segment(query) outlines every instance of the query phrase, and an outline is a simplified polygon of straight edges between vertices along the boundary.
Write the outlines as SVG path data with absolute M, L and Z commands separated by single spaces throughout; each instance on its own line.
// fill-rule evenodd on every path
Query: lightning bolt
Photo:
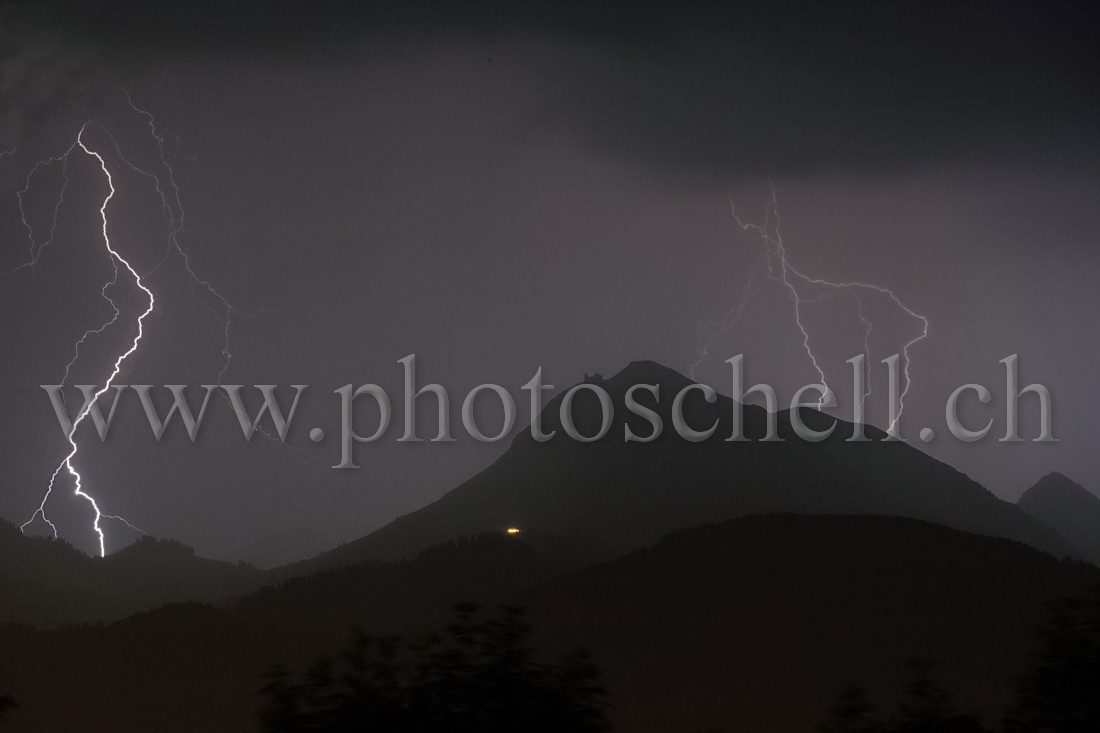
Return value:
M 173 252 L 177 253 L 189 278 L 192 297 L 209 312 L 222 329 L 222 365 L 215 382 L 220 387 L 232 360 L 230 332 L 233 315 L 249 317 L 256 315 L 236 308 L 206 280 L 197 275 L 192 267 L 189 253 L 180 240 L 183 233 L 186 214 L 182 202 L 180 189 L 166 149 L 167 133 L 160 132 L 152 113 L 136 105 L 128 91 L 120 89 L 130 109 L 144 119 L 150 135 L 156 143 L 160 163 L 167 175 L 165 179 L 132 163 L 122 152 L 117 140 L 108 132 L 121 160 L 133 171 L 151 180 L 160 199 L 164 218 L 168 226 L 168 246 L 164 256 L 149 274 L 157 272 L 168 260 Z M 261 426 L 257 426 L 257 431 L 265 438 L 288 448 L 309 465 L 316 465 L 316 460 L 280 440 Z M 195 285 L 217 301 L 219 308 L 213 307 L 194 292 Z M 218 391 L 222 398 L 230 400 L 224 392 Z M 176 135 L 175 142 L 178 149 L 180 139 Z M 188 372 L 195 376 L 188 367 Z
M 903 366 L 903 384 L 899 399 L 898 412 L 890 422 L 889 432 L 894 430 L 904 410 L 904 401 L 913 382 L 910 373 L 911 349 L 929 335 L 929 320 L 908 307 L 890 288 L 875 284 L 855 281 L 847 282 L 835 282 L 806 275 L 791 264 L 782 235 L 778 203 L 773 185 L 763 224 L 745 221 L 738 216 L 734 203 L 731 198 L 731 211 L 734 221 L 741 230 L 758 235 L 765 246 L 763 262 L 758 261 L 742 291 L 741 298 L 716 330 L 712 330 L 701 346 L 699 356 L 691 368 L 691 376 L 706 359 L 715 339 L 721 334 L 733 328 L 740 319 L 748 302 L 759 289 L 758 280 L 766 262 L 768 277 L 783 286 L 793 304 L 794 321 L 802 337 L 802 346 L 822 385 L 828 386 L 825 372 L 812 346 L 810 333 L 803 321 L 803 306 L 841 295 L 854 298 L 857 309 L 857 316 L 863 327 L 864 354 L 870 356 L 870 339 L 874 324 L 866 317 L 862 293 L 885 296 L 901 311 L 920 325 L 919 333 L 907 341 L 902 348 Z M 871 381 L 868 376 L 864 393 L 860 396 L 861 406 L 871 393 Z M 803 292 L 803 288 L 817 291 L 816 297 L 809 297 Z M 818 403 L 818 410 L 822 409 L 824 401 L 824 395 Z M 869 363 L 865 368 L 869 376 Z
M 155 308 L 155 297 L 136 270 L 115 248 L 110 237 L 107 210 L 116 193 L 113 176 L 102 155 L 88 146 L 83 137 L 89 123 L 85 123 L 78 134 L 74 146 L 66 153 L 65 158 L 77 148 L 96 160 L 107 182 L 108 190 L 99 209 L 104 247 L 110 256 L 115 268 L 115 278 L 101 289 L 101 294 L 111 302 L 114 312 L 112 319 L 95 330 L 87 331 L 76 344 L 77 354 L 66 368 L 66 375 L 79 354 L 79 346 L 93 333 L 101 332 L 119 320 L 120 312 L 117 306 L 107 293 L 108 287 L 118 279 L 120 265 L 129 273 L 134 283 L 148 298 L 147 307 L 136 319 L 136 334 L 127 349 L 116 358 L 111 372 L 104 384 L 81 409 L 73 421 L 67 438 L 70 448 L 69 452 L 54 471 L 39 507 L 28 521 L 21 526 L 21 531 L 40 515 L 57 537 L 57 527 L 46 517 L 45 506 L 62 470 L 66 470 L 74 482 L 74 494 L 89 503 L 94 513 L 92 528 L 98 538 L 100 556 L 105 556 L 105 533 L 101 525 L 103 519 L 116 519 L 135 529 L 139 529 L 117 515 L 107 515 L 102 512 L 96 499 L 84 489 L 82 477 L 73 462 L 80 450 L 74 435 L 98 399 L 110 389 L 121 371 L 123 363 L 137 350 L 144 333 L 144 321 Z M 31 260 L 36 261 L 34 251 Z
M 165 179 L 133 163 L 124 155 L 118 142 L 109 131 L 105 131 L 112 141 L 120 160 L 133 171 L 151 180 L 160 199 L 163 217 L 168 226 L 168 246 L 162 259 L 150 270 L 149 275 L 155 273 L 168 261 L 173 252 L 177 253 L 189 278 L 192 297 L 210 313 L 222 330 L 222 364 L 215 383 L 220 387 L 232 360 L 230 332 L 233 315 L 252 317 L 256 313 L 243 311 L 235 307 L 206 280 L 197 275 L 192 267 L 189 253 L 180 240 L 184 230 L 185 211 L 182 202 L 180 189 L 176 181 L 175 170 L 171 164 L 166 149 L 167 134 L 158 129 L 153 115 L 135 104 L 130 94 L 125 90 L 118 90 L 124 95 L 131 110 L 144 118 L 151 137 L 156 141 L 159 160 L 167 175 Z M 318 465 L 316 460 L 290 445 L 284 443 L 262 426 L 256 426 L 256 431 L 269 441 L 284 446 L 310 466 Z M 218 308 L 213 307 L 195 292 L 195 285 L 211 296 L 220 304 Z M 229 402 L 228 396 L 221 391 L 217 391 L 222 398 Z M 177 344 L 164 334 L 178 350 L 182 351 Z M 197 377 L 185 363 L 188 374 Z M 179 144 L 179 138 L 175 137 L 177 148 Z
M 68 170 L 68 161 L 71 154 L 77 146 L 75 142 L 66 152 L 59 156 L 38 161 L 32 168 L 25 179 L 23 188 L 16 193 L 21 220 L 30 242 L 30 256 L 28 260 L 6 273 L 10 275 L 21 270 L 29 268 L 33 271 L 37 266 L 41 254 L 54 240 L 60 208 L 63 204 L 69 181 Z M 25 204 L 25 198 L 32 188 L 34 178 L 38 171 L 49 167 L 58 162 L 62 162 L 62 174 L 64 181 L 62 188 L 54 208 L 48 239 L 40 244 L 37 240 L 33 226 L 28 222 Z
M 8 272 L 13 273 L 26 269 L 35 272 L 44 251 L 54 242 L 59 217 L 69 185 L 69 160 L 76 151 L 94 158 L 107 181 L 109 189 L 100 209 L 103 241 L 113 269 L 113 276 L 103 284 L 99 294 L 111 306 L 112 316 L 97 327 L 86 330 L 75 343 L 72 357 L 65 367 L 61 384 L 66 384 L 86 342 L 118 322 L 122 315 L 120 307 L 111 296 L 111 290 L 118 285 L 121 273 L 125 271 L 149 299 L 148 306 L 137 319 L 137 334 L 126 351 L 118 356 L 108 379 L 76 417 L 68 434 L 69 452 L 54 471 L 38 506 L 21 531 L 40 517 L 57 539 L 59 529 L 47 516 L 46 507 L 63 470 L 73 477 L 76 495 L 89 503 L 94 513 L 92 528 L 98 539 L 100 555 L 105 555 L 106 539 L 101 520 L 115 520 L 138 532 L 145 533 L 121 516 L 102 513 L 97 501 L 83 487 L 83 479 L 74 464 L 78 451 L 75 433 L 97 400 L 111 388 L 125 361 L 136 352 L 146 331 L 146 319 L 155 309 L 154 295 L 147 283 L 175 255 L 188 279 L 191 297 L 205 309 L 217 323 L 221 332 L 221 361 L 216 384 L 221 385 L 232 361 L 230 326 L 234 315 L 251 317 L 256 314 L 238 310 L 210 282 L 197 275 L 183 240 L 186 215 L 176 174 L 168 149 L 168 134 L 160 130 L 152 113 L 136 105 L 128 91 L 119 89 L 131 111 L 142 118 L 156 149 L 156 172 L 140 166 L 127 157 L 117 139 L 105 127 L 99 129 L 113 144 L 113 157 L 131 171 L 150 180 L 159 198 L 161 211 L 168 233 L 164 256 L 143 276 L 120 255 L 110 240 L 107 211 L 116 194 L 114 179 L 105 157 L 85 143 L 85 133 L 92 122 L 86 122 L 69 148 L 60 155 L 39 161 L 31 168 L 17 197 L 20 215 L 30 243 L 28 260 Z M 63 182 L 52 212 L 48 235 L 40 240 L 28 217 L 25 201 L 40 174 L 60 163 Z M 256 430 L 270 441 L 279 443 L 310 465 L 316 465 L 316 460 L 282 441 L 261 426 Z M 183 349 L 165 332 L 164 337 L 183 355 Z M 184 358 L 183 364 L 190 375 L 198 379 Z M 13 151 L 0 151 L 0 158 L 17 153 Z M 173 136 L 178 153 L 179 138 Z M 218 391 L 227 401 L 229 396 Z
M 145 119 L 151 138 L 155 140 L 160 162 L 167 174 L 167 185 L 163 184 L 161 177 L 133 165 L 119 150 L 119 158 L 134 171 L 151 179 L 161 200 L 162 211 L 169 228 L 168 242 L 169 246 L 164 257 L 149 273 L 154 273 L 168 260 L 173 250 L 177 253 L 190 280 L 193 297 L 210 312 L 211 316 L 218 322 L 223 331 L 222 350 L 223 363 L 217 378 L 217 385 L 221 384 L 232 360 L 230 345 L 230 328 L 233 315 L 239 313 L 222 294 L 213 287 L 211 283 L 197 275 L 192 267 L 189 253 L 179 240 L 184 228 L 186 214 L 182 204 L 180 189 L 176 180 L 175 170 L 169 161 L 165 146 L 166 136 L 158 130 L 154 116 L 148 111 L 137 106 L 128 91 L 120 90 L 131 110 Z M 218 302 L 220 308 L 216 310 L 196 295 L 193 289 L 196 284 Z M 115 147 L 119 148 L 117 141 L 112 137 Z
M 721 322 L 707 322 L 701 325 L 699 329 L 700 336 L 705 330 L 710 332 L 703 341 L 697 360 L 690 367 L 688 372 L 694 381 L 696 371 L 704 362 L 708 358 L 710 350 L 715 339 L 722 334 L 732 329 L 741 319 L 748 303 L 758 290 L 757 281 L 759 273 L 768 258 L 762 256 L 756 262 L 748 280 L 742 290 L 741 298 L 730 310 Z

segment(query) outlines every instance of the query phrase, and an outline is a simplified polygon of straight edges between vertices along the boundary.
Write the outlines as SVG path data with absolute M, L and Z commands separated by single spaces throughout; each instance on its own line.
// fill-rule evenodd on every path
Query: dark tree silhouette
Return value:
M 6 713 L 11 709 L 17 706 L 13 698 L 0 692 L 0 724 L 6 720 Z
M 842 691 L 838 697 L 835 705 L 830 712 L 832 717 L 818 727 L 819 733 L 885 733 L 886 729 L 885 725 L 871 716 L 878 708 L 867 699 L 866 692 L 862 687 L 853 686 Z
M 1100 731 L 1100 586 L 1089 596 L 1067 599 L 1054 603 L 1050 618 L 1040 630 L 1041 647 L 1032 664 L 1021 680 L 1016 707 L 1005 723 L 1005 730 L 1011 733 L 1080 733 Z
M 908 665 L 913 675 L 908 690 L 908 698 L 898 705 L 898 716 L 889 730 L 893 733 L 988 733 L 986 729 L 975 715 L 958 713 L 954 708 L 950 694 L 943 690 L 931 677 L 931 665 L 923 660 L 911 660 Z
M 898 704 L 896 713 L 891 720 L 882 720 L 873 715 L 877 708 L 867 700 L 864 690 L 854 686 L 842 692 L 831 712 L 831 717 L 818 727 L 819 733 L 990 733 L 975 715 L 956 712 L 950 697 L 931 677 L 931 665 L 923 660 L 912 660 L 908 663 L 912 676 L 908 689 L 908 696 Z
M 520 608 L 502 607 L 496 615 L 483 615 L 475 604 L 456 605 L 454 619 L 440 632 L 415 639 L 358 635 L 351 646 L 336 658 L 323 658 L 299 676 L 280 669 L 269 673 L 263 692 L 269 702 L 259 715 L 266 733 L 373 731 L 379 733 L 492 733 L 521 730 L 536 733 L 598 733 L 610 730 L 605 691 L 599 683 L 599 671 L 585 654 L 577 651 L 553 663 L 541 662 L 526 644 L 530 631 Z

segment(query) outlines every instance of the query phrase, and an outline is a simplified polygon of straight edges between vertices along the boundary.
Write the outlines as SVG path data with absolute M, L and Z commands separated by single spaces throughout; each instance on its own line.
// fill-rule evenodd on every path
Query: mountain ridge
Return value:
M 715 423 L 718 430 L 707 440 L 689 443 L 673 433 L 671 418 L 672 393 L 694 383 L 685 376 L 653 361 L 633 361 L 612 377 L 590 376 L 583 382 L 607 390 L 616 412 L 603 439 L 581 443 L 559 434 L 547 442 L 537 442 L 527 430 L 521 431 L 496 461 L 431 504 L 396 519 L 372 533 L 310 559 L 272 570 L 273 577 L 281 578 L 329 567 L 410 556 L 422 548 L 451 538 L 514 527 L 563 534 L 574 531 L 599 538 L 619 553 L 653 542 L 668 531 L 720 519 L 769 512 L 863 513 L 908 516 L 985 534 L 1015 538 L 1059 556 L 1072 551 L 1057 533 L 1010 503 L 1002 501 L 969 477 L 902 441 L 890 441 L 882 430 L 866 426 L 867 442 L 848 441 L 854 425 L 838 418 L 832 436 L 818 443 L 803 442 L 794 432 L 790 409 L 770 415 L 762 406 L 742 405 L 745 442 L 729 442 L 736 402 L 719 394 L 714 403 L 706 403 L 700 390 L 690 392 L 683 402 L 686 422 L 700 431 Z M 573 424 L 583 436 L 597 435 L 603 422 L 600 404 L 592 389 L 578 389 L 572 403 Z M 626 391 L 635 384 L 657 384 L 659 399 L 646 390 L 636 390 L 633 398 L 659 415 L 665 430 L 651 442 L 625 442 L 624 429 L 647 438 L 653 430 L 647 419 L 624 409 Z M 544 433 L 562 432 L 560 409 L 567 389 L 550 398 L 540 416 Z M 798 417 L 817 430 L 828 426 L 835 418 L 804 407 Z M 761 441 L 773 418 L 782 442 Z

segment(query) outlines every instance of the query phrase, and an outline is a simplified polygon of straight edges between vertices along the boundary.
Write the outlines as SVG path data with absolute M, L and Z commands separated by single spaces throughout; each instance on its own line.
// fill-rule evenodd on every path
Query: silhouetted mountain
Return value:
M 1100 498 L 1060 473 L 1053 472 L 1046 475 L 1020 497 L 1017 504 L 1022 510 L 1056 530 L 1067 543 L 1080 552 L 1082 557 L 1100 565 Z
M 192 549 L 176 542 L 145 537 L 106 558 L 89 557 L 65 542 L 43 537 L 24 536 L 15 526 L 0 519 L 0 623 L 26 623 L 42 626 L 112 620 L 168 603 L 190 600 L 214 602 L 253 590 L 260 585 L 262 574 L 252 566 L 232 564 L 197 557 Z
M 619 732 L 720 730 L 741 731 L 810 730 L 845 685 L 859 682 L 884 701 L 896 699 L 905 659 L 916 654 L 936 661 L 937 679 L 957 694 L 959 707 L 996 714 L 1012 693 L 1012 682 L 1034 642 L 1030 632 L 1049 600 L 1079 593 L 1100 580 L 1100 569 L 1082 562 L 1060 561 L 1020 543 L 964 533 L 909 519 L 867 516 L 775 515 L 748 517 L 671 534 L 654 546 L 608 562 L 547 578 L 563 566 L 521 539 L 499 534 L 447 543 L 406 561 L 329 570 L 263 590 L 222 609 L 192 603 L 172 605 L 106 626 L 43 631 L 0 627 L 4 665 L 20 674 L 5 681 L 21 707 L 11 720 L 11 731 L 93 732 L 131 730 L 228 732 L 253 729 L 260 674 L 278 661 L 299 669 L 322 653 L 345 647 L 351 628 L 359 625 L 376 634 L 417 633 L 446 621 L 453 601 L 504 601 L 529 606 L 537 646 L 550 653 L 582 645 L 592 649 L 613 694 Z
M 811 444 L 794 435 L 789 410 L 776 414 L 781 442 L 760 442 L 767 432 L 767 411 L 755 405 L 744 406 L 745 442 L 730 442 L 734 401 L 722 396 L 708 405 L 697 390 L 684 402 L 688 424 L 700 430 L 718 422 L 712 438 L 692 444 L 674 433 L 670 410 L 675 394 L 691 383 L 685 376 L 651 361 L 634 362 L 610 379 L 593 379 L 611 395 L 616 412 L 609 433 L 599 441 L 584 444 L 563 435 L 559 413 L 563 393 L 552 398 L 543 413 L 544 430 L 560 432 L 553 440 L 539 444 L 526 430 L 517 436 L 505 454 L 493 464 L 431 505 L 398 519 L 371 534 L 304 562 L 276 570 L 276 578 L 369 560 L 403 557 L 448 538 L 513 527 L 563 534 L 574 530 L 598 538 L 618 553 L 653 542 L 668 531 L 712 521 L 766 512 L 861 513 L 909 516 L 984 534 L 1014 538 L 1059 555 L 1070 551 L 1056 533 L 958 471 L 901 441 L 886 441 L 884 432 L 868 426 L 868 442 L 850 442 L 853 426 L 841 420 L 828 440 Z M 649 423 L 625 409 L 625 394 L 635 384 L 657 385 L 660 402 L 641 389 L 633 397 L 659 414 L 665 427 L 660 437 L 649 443 L 623 441 L 625 425 L 640 437 L 651 434 Z M 574 423 L 583 435 L 596 435 L 602 422 L 598 400 L 589 390 L 581 390 L 573 402 Z M 818 430 L 828 427 L 833 418 L 805 408 L 800 413 L 805 423 Z

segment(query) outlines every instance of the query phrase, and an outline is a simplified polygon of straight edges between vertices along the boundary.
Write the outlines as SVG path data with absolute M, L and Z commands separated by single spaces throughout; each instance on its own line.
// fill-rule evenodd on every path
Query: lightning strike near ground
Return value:
M 146 320 L 157 305 L 149 282 L 173 256 L 178 259 L 187 278 L 191 297 L 209 313 L 221 331 L 221 359 L 216 384 L 221 385 L 233 358 L 229 339 L 233 315 L 253 315 L 238 309 L 208 281 L 197 275 L 184 240 L 185 212 L 175 169 L 166 145 L 168 134 L 160 130 L 152 113 L 138 106 L 127 91 L 119 90 L 130 112 L 141 118 L 149 142 L 154 145 L 153 168 L 139 165 L 107 128 L 100 125 L 97 131 L 111 141 L 109 154 L 94 148 L 85 138 L 93 123 L 87 122 L 81 127 L 75 139 L 63 153 L 37 161 L 31 167 L 16 195 L 19 213 L 29 246 L 27 259 L 6 273 L 10 275 L 26 270 L 35 273 L 45 252 L 55 243 L 59 220 L 71 184 L 69 163 L 74 154 L 92 157 L 107 182 L 108 191 L 99 208 L 100 235 L 114 274 L 100 286 L 100 295 L 110 307 L 112 316 L 96 326 L 89 328 L 74 342 L 72 356 L 64 368 L 60 385 L 66 385 L 85 345 L 120 322 L 122 310 L 112 296 L 112 290 L 120 285 L 120 276 L 124 273 L 149 301 L 136 320 L 136 334 L 125 351 L 117 356 L 108 378 L 76 416 L 66 436 L 69 452 L 53 472 L 35 511 L 20 527 L 24 531 L 39 518 L 57 539 L 60 530 L 47 514 L 47 505 L 65 472 L 72 478 L 75 495 L 89 504 L 93 512 L 92 530 L 97 538 L 99 555 L 106 555 L 106 535 L 102 525 L 103 519 L 117 521 L 138 532 L 145 533 L 120 515 L 106 514 L 86 488 L 86 480 L 75 465 L 79 450 L 76 433 L 97 400 L 111 388 L 126 361 L 137 352 L 147 330 Z M 163 255 L 148 271 L 140 274 L 128 260 L 124 259 L 110 238 L 109 208 L 116 196 L 115 180 L 108 159 L 147 179 L 156 191 L 167 232 L 167 240 Z M 58 168 L 61 178 L 60 190 L 50 212 L 48 224 L 41 233 L 33 224 L 27 210 L 27 199 L 32 196 L 41 177 Z M 263 437 L 289 448 L 261 426 L 256 429 Z M 0 158 L 15 157 L 19 150 L 0 151 Z M 182 348 L 165 332 L 164 337 L 183 353 Z
M 893 432 L 904 411 L 904 402 L 912 383 L 910 372 L 910 349 L 929 335 L 929 320 L 911 309 L 889 288 L 872 283 L 858 282 L 834 282 L 804 274 L 790 263 L 782 235 L 778 204 L 774 188 L 762 224 L 748 222 L 740 218 L 731 199 L 731 213 L 741 231 L 758 235 L 765 247 L 765 252 L 752 271 L 737 303 L 720 323 L 705 324 L 702 331 L 709 331 L 691 368 L 693 379 L 696 370 L 707 358 L 716 338 L 732 329 L 741 319 L 748 302 L 759 290 L 759 275 L 766 267 L 769 279 L 778 283 L 786 290 L 793 305 L 793 319 L 801 335 L 801 344 L 822 385 L 828 388 L 825 371 L 813 346 L 810 332 L 803 321 L 803 307 L 832 297 L 847 296 L 855 299 L 857 316 L 863 328 L 863 345 L 868 364 L 865 371 L 869 373 L 870 340 L 874 324 L 867 317 L 861 293 L 885 296 L 902 312 L 920 326 L 919 332 L 902 346 L 903 376 L 897 412 L 890 421 L 887 432 Z M 871 380 L 867 379 L 860 405 L 871 394 Z M 822 409 L 825 399 L 824 394 L 818 403 L 818 409 Z
M 141 275 L 120 252 L 110 238 L 109 208 L 117 193 L 114 176 L 105 156 L 85 139 L 91 123 L 82 126 L 75 140 L 62 154 L 40 160 L 32 166 L 16 196 L 20 215 L 30 246 L 28 259 L 7 273 L 11 274 L 24 270 L 35 271 L 45 251 L 54 243 L 60 214 L 70 185 L 69 164 L 74 152 L 94 159 L 107 183 L 108 191 L 100 206 L 101 238 L 114 273 L 100 288 L 100 295 L 110 306 L 113 315 L 102 323 L 85 331 L 74 343 L 72 357 L 65 366 L 60 384 L 67 384 L 72 370 L 80 359 L 82 347 L 92 338 L 103 333 L 119 322 L 123 312 L 110 294 L 124 271 L 148 300 L 146 307 L 136 320 L 136 334 L 125 351 L 117 356 L 108 378 L 94 394 L 94 399 L 83 406 L 71 424 L 71 429 L 66 436 L 69 452 L 53 472 L 40 502 L 30 518 L 20 526 L 23 531 L 37 519 L 41 519 L 56 538 L 60 532 L 47 513 L 47 506 L 64 471 L 72 478 L 75 495 L 89 504 L 93 512 L 92 529 L 97 539 L 100 556 L 106 554 L 106 537 L 102 520 L 115 520 L 139 532 L 144 532 L 120 515 L 104 513 L 93 495 L 88 492 L 85 479 L 75 464 L 80 449 L 75 435 L 97 399 L 110 389 L 127 359 L 137 352 L 146 331 L 146 319 L 157 305 L 148 281 L 175 252 L 180 257 L 192 287 L 192 296 L 213 315 L 222 330 L 222 362 L 218 377 L 219 385 L 227 370 L 231 357 L 229 337 L 231 314 L 236 312 L 227 299 L 195 273 L 187 250 L 180 240 L 183 229 L 184 212 L 174 171 L 165 148 L 165 136 L 158 131 L 152 114 L 136 106 L 129 94 L 123 91 L 130 109 L 142 117 L 156 146 L 159 162 L 166 172 L 159 175 L 136 165 L 125 156 L 119 143 L 105 128 L 101 131 L 111 139 L 118 160 L 127 167 L 151 180 L 160 199 L 163 217 L 168 227 L 168 246 L 163 257 L 151 270 Z M 60 191 L 53 206 L 47 233 L 39 235 L 28 219 L 26 204 L 38 177 L 59 165 L 62 179 Z M 195 285 L 218 301 L 217 310 L 194 292 Z M 14 156 L 17 150 L 0 152 L 0 157 Z
M 117 281 L 119 264 L 128 272 L 135 286 L 143 292 L 148 300 L 146 307 L 136 320 L 136 334 L 128 348 L 115 359 L 112 370 L 101 388 L 94 393 L 93 398 L 83 405 L 73 422 L 67 436 L 70 450 L 53 473 L 41 503 L 29 520 L 21 526 L 22 530 L 39 515 L 51 527 L 56 537 L 57 527 L 46 517 L 45 506 L 63 469 L 72 477 L 75 495 L 88 502 L 94 513 L 92 528 L 98 539 L 100 556 L 106 556 L 106 538 L 101 523 L 104 518 L 117 519 L 132 527 L 130 523 L 116 515 L 105 515 L 94 497 L 85 490 L 83 479 L 74 462 L 80 448 L 74 436 L 97 400 L 110 389 L 121 370 L 124 362 L 137 351 L 144 333 L 144 321 L 155 308 L 155 297 L 131 263 L 122 256 L 112 243 L 109 228 L 108 208 L 116 193 L 113 177 L 103 156 L 84 141 L 87 123 L 79 132 L 74 146 L 64 155 L 66 159 L 77 148 L 96 160 L 106 180 L 108 191 L 99 209 L 102 225 L 103 244 L 115 266 L 115 277 Z M 114 310 L 113 318 L 98 329 L 87 331 L 77 343 L 77 357 L 80 345 L 90 334 L 101 332 L 117 321 L 121 314 L 117 306 L 107 294 L 109 283 L 100 291 L 111 303 Z M 66 374 L 76 360 L 76 356 L 66 368 Z

